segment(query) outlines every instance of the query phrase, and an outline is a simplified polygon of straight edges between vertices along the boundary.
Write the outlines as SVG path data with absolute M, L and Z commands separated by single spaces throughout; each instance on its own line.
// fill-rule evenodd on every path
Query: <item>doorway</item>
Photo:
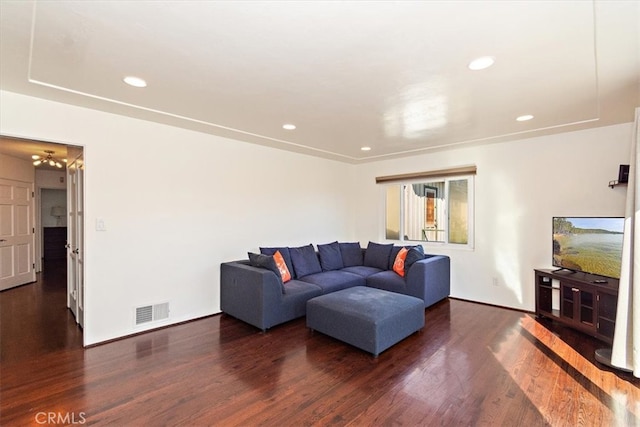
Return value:
M 66 307 L 82 331 L 84 316 L 84 270 L 82 266 L 84 257 L 84 207 L 83 186 L 84 174 L 83 147 L 0 136 L 0 154 L 11 157 L 4 159 L 9 163 L 13 162 L 25 168 L 33 167 L 30 180 L 35 200 L 35 211 L 32 234 L 36 242 L 31 256 L 37 271 L 41 271 L 39 275 L 64 281 L 63 285 L 66 289 Z M 35 165 L 33 159 L 43 153 L 54 152 L 54 156 L 65 162 L 63 167 L 43 164 Z M 36 283 L 29 283 L 25 287 L 36 287 Z
M 36 271 L 43 271 L 54 262 L 58 262 L 66 259 L 67 229 L 67 189 L 59 189 L 41 188 L 39 192 L 39 205 L 41 241 L 40 247 L 41 251 L 41 268 Z

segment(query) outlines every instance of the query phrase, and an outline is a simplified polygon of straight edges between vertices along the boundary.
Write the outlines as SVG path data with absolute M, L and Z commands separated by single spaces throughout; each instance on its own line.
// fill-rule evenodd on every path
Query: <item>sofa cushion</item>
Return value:
M 335 271 L 327 271 L 309 275 L 301 278 L 299 280 L 314 284 L 322 289 L 322 293 L 324 294 L 351 287 L 358 286 L 365 286 L 366 282 L 365 278 L 356 274 L 350 273 L 343 270 L 339 271 L 333 270 Z
M 295 274 L 290 254 L 288 247 L 260 247 L 260 253 L 267 255 L 274 255 L 276 251 L 280 251 L 283 258 L 292 277 L 292 279 L 295 278 Z
M 389 260 L 393 244 L 382 244 L 371 242 L 369 242 L 364 256 L 364 265 L 366 266 L 379 268 L 385 270 L 389 268 Z
M 420 254 L 424 255 L 424 248 L 420 245 L 409 245 L 405 246 L 394 246 L 391 251 L 388 270 L 392 270 L 393 269 L 393 265 L 395 261 L 397 255 L 402 248 L 406 248 L 408 250 L 412 248 L 419 252 Z
M 407 294 L 407 282 L 395 272 L 387 270 L 369 276 L 366 280 L 367 286 L 379 289 L 406 294 Z
M 264 307 L 264 311 L 274 311 L 276 315 L 282 322 L 304 316 L 306 313 L 306 303 L 309 299 L 322 294 L 322 290 L 317 286 L 307 282 L 301 281 L 296 279 L 288 282 L 285 286 L 287 292 L 283 295 L 281 305 L 269 306 Z
M 344 268 L 344 264 L 342 258 L 340 247 L 337 241 L 327 244 L 319 244 L 317 245 L 320 262 L 323 271 L 327 271 L 338 270 Z
M 289 248 L 291 258 L 297 279 L 312 274 L 321 272 L 322 270 L 318 257 L 312 244 L 299 247 Z
M 373 267 L 363 266 L 354 266 L 350 267 L 346 267 L 341 270 L 347 272 L 356 274 L 365 278 L 376 273 L 378 273 L 382 271 L 381 269 Z
M 339 245 L 344 266 L 344 267 L 361 266 L 363 265 L 363 256 L 361 247 L 359 242 L 340 242 Z

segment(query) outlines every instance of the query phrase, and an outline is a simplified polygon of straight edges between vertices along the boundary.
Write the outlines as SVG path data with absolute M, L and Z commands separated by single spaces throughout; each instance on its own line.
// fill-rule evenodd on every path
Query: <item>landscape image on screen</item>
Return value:
M 614 278 L 620 278 L 623 238 L 624 218 L 587 218 L 553 217 L 553 266 Z

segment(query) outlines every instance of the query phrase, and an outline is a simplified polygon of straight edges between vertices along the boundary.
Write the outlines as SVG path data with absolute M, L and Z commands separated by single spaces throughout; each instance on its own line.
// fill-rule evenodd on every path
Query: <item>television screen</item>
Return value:
M 624 218 L 612 217 L 553 217 L 553 266 L 565 269 L 614 278 L 620 278 L 622 253 L 624 222 Z

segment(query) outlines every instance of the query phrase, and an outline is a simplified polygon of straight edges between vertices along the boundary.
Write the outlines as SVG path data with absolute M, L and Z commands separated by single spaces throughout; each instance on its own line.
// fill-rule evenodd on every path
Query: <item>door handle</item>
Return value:
M 74 254 L 78 254 L 79 253 L 79 249 L 76 249 L 72 251 Z
M 8 240 L 4 239 L 0 239 L 0 242 L 5 242 Z

